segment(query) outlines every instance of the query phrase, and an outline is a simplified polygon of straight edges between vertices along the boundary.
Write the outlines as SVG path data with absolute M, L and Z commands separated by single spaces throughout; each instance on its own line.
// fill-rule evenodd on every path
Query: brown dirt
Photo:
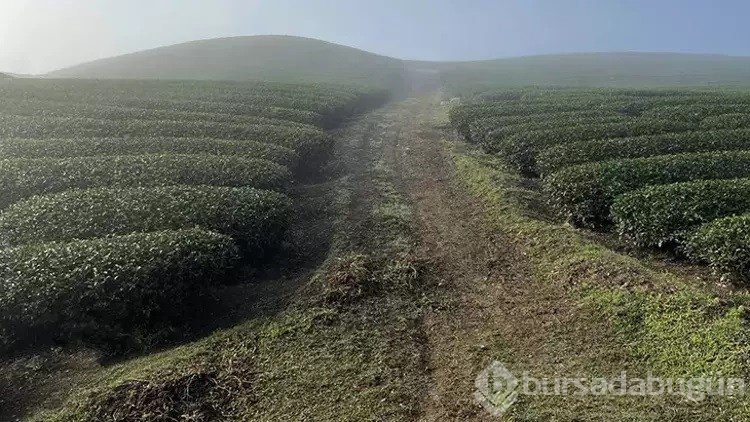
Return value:
M 495 359 L 508 363 L 512 370 L 525 368 L 550 372 L 561 369 L 572 373 L 585 364 L 587 355 L 594 351 L 580 339 L 606 337 L 604 332 L 596 334 L 602 324 L 587 320 L 556 286 L 541 286 L 532 279 L 524 253 L 509 240 L 493 233 L 484 205 L 457 180 L 450 151 L 451 136 L 433 116 L 439 106 L 429 99 L 405 101 L 398 120 L 401 131 L 394 157 L 403 188 L 413 201 L 419 220 L 421 242 L 420 253 L 439 265 L 436 275 L 443 290 L 442 308 L 430 313 L 424 321 L 424 330 L 428 339 L 429 369 L 432 381 L 424 406 L 423 421 L 459 420 L 496 420 L 473 400 L 474 381 L 478 373 Z

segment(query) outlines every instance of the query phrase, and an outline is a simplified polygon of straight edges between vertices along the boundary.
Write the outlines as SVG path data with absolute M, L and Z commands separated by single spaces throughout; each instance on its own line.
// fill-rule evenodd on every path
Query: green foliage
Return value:
M 615 333 L 623 339 L 625 348 L 634 359 L 647 361 L 649 370 L 664 377 L 697 377 L 719 374 L 724 377 L 743 377 L 750 346 L 746 321 L 747 313 L 742 305 L 721 300 L 714 294 L 691 289 L 682 287 L 668 295 L 639 291 L 591 289 L 585 300 L 612 323 Z
M 588 102 L 580 104 L 548 103 L 527 104 L 516 102 L 511 102 L 507 103 L 490 103 L 470 104 L 453 107 L 449 112 L 449 120 L 452 126 L 458 130 L 460 134 L 469 140 L 474 141 L 471 137 L 471 124 L 475 121 L 482 119 L 503 116 L 529 116 L 542 113 L 577 112 L 586 110 L 593 105 Z
M 718 271 L 733 274 L 745 280 L 750 279 L 750 213 L 737 216 L 722 218 L 706 224 L 697 229 L 690 237 L 687 242 L 686 249 L 688 256 L 696 260 L 708 263 Z
M 235 141 L 206 138 L 76 138 L 54 139 L 33 139 L 15 138 L 0 140 L 0 156 L 7 158 L 67 158 L 93 156 L 133 155 L 152 154 L 205 154 L 248 157 L 271 161 L 292 168 L 296 167 L 299 157 L 293 150 L 279 145 L 250 141 Z
M 724 102 L 714 103 L 706 103 L 701 101 L 694 104 L 684 104 L 680 105 L 656 107 L 646 111 L 641 115 L 644 117 L 660 119 L 700 122 L 708 117 L 736 113 L 750 113 L 750 104 L 746 103 L 734 104 L 728 104 Z M 734 98 L 730 97 L 726 99 L 729 101 Z
M 159 120 L 110 120 L 79 117 L 55 117 L 0 115 L 0 137 L 7 138 L 113 137 L 168 137 L 211 138 L 233 140 L 251 140 L 269 143 L 278 143 L 294 149 L 325 137 L 324 133 L 314 128 L 261 124 L 242 125 L 203 121 Z
M 658 186 L 651 186 L 624 194 L 616 198 L 611 211 L 618 228 L 619 233 L 639 247 L 657 247 L 682 243 L 687 232 L 700 225 L 722 217 L 750 212 L 750 179 L 730 179 L 728 180 L 704 180 Z
M 550 174 L 560 169 L 578 164 L 616 159 L 635 158 L 684 153 L 738 150 L 750 149 L 750 129 L 696 131 L 611 139 L 582 141 L 568 143 L 551 147 L 541 152 L 537 157 L 537 169 L 541 175 Z
M 561 130 L 565 128 L 573 127 L 632 122 L 634 119 L 630 116 L 614 114 L 607 116 L 602 115 L 590 117 L 583 117 L 579 116 L 571 117 L 556 117 L 545 120 L 537 119 L 531 122 L 508 125 L 490 130 L 484 137 L 484 144 L 490 146 L 505 139 L 514 135 L 542 130 Z
M 731 113 L 733 114 L 727 114 L 716 116 L 708 117 L 701 122 L 701 127 L 708 129 L 733 129 L 746 128 L 750 127 L 750 114 Z
M 23 116 L 72 117 L 108 120 L 125 120 L 196 121 L 242 125 L 265 124 L 312 128 L 323 124 L 323 116 L 312 111 L 241 103 L 228 103 L 194 100 L 188 101 L 135 99 L 129 100 L 119 98 L 115 104 L 95 99 L 92 101 L 79 103 L 71 100 L 58 101 L 21 99 L 0 104 L 0 114 Z M 274 102 L 272 97 L 258 99 Z
M 742 151 L 670 155 L 634 159 L 616 160 L 585 164 L 566 168 L 545 177 L 543 184 L 554 210 L 573 224 L 591 228 L 605 228 L 610 222 L 610 208 L 616 196 L 650 185 L 659 185 L 705 179 L 724 179 L 750 177 L 750 152 Z
M 527 177 L 544 176 L 542 185 L 554 211 L 575 225 L 600 230 L 611 229 L 614 215 L 621 235 L 639 247 L 684 247 L 685 238 L 695 227 L 718 218 L 750 211 L 749 191 L 746 181 L 711 181 L 711 179 L 750 178 L 750 92 L 734 88 L 708 89 L 694 88 L 681 90 L 538 87 L 516 88 L 500 87 L 484 92 L 477 85 L 472 100 L 450 110 L 451 124 L 465 137 L 501 159 L 507 167 Z
M 0 244 L 6 246 L 53 241 L 68 241 L 141 232 L 184 229 L 199 227 L 233 237 L 247 247 L 248 254 L 260 254 L 265 249 L 277 244 L 286 226 L 291 202 L 289 198 L 280 193 L 249 188 L 234 188 L 214 186 L 169 186 L 152 188 L 99 188 L 84 190 L 73 190 L 53 195 L 37 196 L 13 205 L 0 214 Z
M 750 109 L 750 97 L 741 91 L 663 90 L 587 89 L 545 88 L 526 88 L 498 98 L 493 96 L 491 91 L 486 95 L 482 94 L 475 96 L 475 101 L 456 107 L 450 111 L 450 120 L 453 126 L 470 141 L 481 141 L 488 132 L 508 125 L 525 124 L 554 125 L 555 120 L 573 120 L 577 117 L 595 119 L 600 116 L 605 119 L 620 115 L 625 115 L 650 120 L 678 121 L 697 124 L 705 117 L 728 113 L 741 112 Z M 708 122 L 706 128 L 712 128 Z
M 496 130 L 502 130 L 507 127 L 511 126 L 517 129 L 523 126 L 534 124 L 553 124 L 557 120 L 568 122 L 575 122 L 571 125 L 575 125 L 577 121 L 589 120 L 593 121 L 600 118 L 612 118 L 620 116 L 616 112 L 608 110 L 598 110 L 588 111 L 585 110 L 581 111 L 556 112 L 526 115 L 504 116 L 497 116 L 484 118 L 473 121 L 469 126 L 470 133 L 472 141 L 476 143 L 484 143 L 488 134 Z
M 0 346 L 1 350 L 81 339 L 113 351 L 129 342 L 149 342 L 180 328 L 202 302 L 192 301 L 241 265 L 261 262 L 275 252 L 288 225 L 291 201 L 286 195 L 270 190 L 286 190 L 292 182 L 288 166 L 300 171 L 319 167 L 332 148 L 332 139 L 323 131 L 358 113 L 387 102 L 388 91 L 378 88 L 316 84 L 301 85 L 257 82 L 131 81 L 18 79 L 0 85 L 0 207 L 0 226 L 6 227 L 0 241 L 5 249 L 0 251 Z
M 0 207 L 5 207 L 21 199 L 40 194 L 53 193 L 75 188 L 106 187 L 162 186 L 178 184 L 192 185 L 247 186 L 271 189 L 283 188 L 290 183 L 291 177 L 288 169 L 272 162 L 251 158 L 209 155 L 136 155 L 130 156 L 92 157 L 57 159 L 16 159 L 0 160 Z
M 109 238 L 34 245 L 0 250 L 0 334 L 0 347 L 7 349 L 38 343 L 79 339 L 97 344 L 106 343 L 111 347 L 122 341 L 124 336 L 152 333 L 161 323 L 178 322 L 181 315 L 192 311 L 189 307 L 191 300 L 225 278 L 238 260 L 237 249 L 229 237 L 194 229 L 183 231 L 168 231 Z
M 601 139 L 687 131 L 694 128 L 693 124 L 680 122 L 643 119 L 639 119 L 628 122 L 608 123 L 583 125 L 546 130 L 541 130 L 517 134 L 506 139 L 496 141 L 491 139 L 488 143 L 487 148 L 505 159 L 512 168 L 526 175 L 537 175 L 536 156 L 545 149 L 552 146 L 590 139 Z
M 483 154 L 459 154 L 456 158 L 458 174 L 484 204 L 494 228 L 523 249 L 523 255 L 533 267 L 533 275 L 540 279 L 535 288 L 564 283 L 564 288 L 553 291 L 564 296 L 550 295 L 560 300 L 570 294 L 577 296 L 578 309 L 591 309 L 593 321 L 606 321 L 612 329 L 607 340 L 615 340 L 618 352 L 613 366 L 612 353 L 599 354 L 600 363 L 619 372 L 625 361 L 629 371 L 651 371 L 665 377 L 699 377 L 719 373 L 726 377 L 742 377 L 747 371 L 748 356 L 750 352 L 744 292 L 722 292 L 720 297 L 708 283 L 696 283 L 694 277 L 682 277 L 670 271 L 655 270 L 644 262 L 626 254 L 619 253 L 577 230 L 527 216 L 518 191 L 518 175 L 509 173 L 498 163 L 499 159 Z M 742 414 L 745 405 L 739 404 L 740 409 L 720 408 L 719 415 Z
M 73 118 L 0 116 L 0 138 L 32 138 L 89 137 L 165 137 L 210 138 L 230 140 L 249 140 L 280 145 L 296 151 L 301 158 L 313 160 L 329 152 L 332 140 L 323 132 L 316 129 L 269 125 L 236 125 L 195 121 L 157 121 L 135 120 L 130 121 L 102 120 L 83 118 Z
M 71 115 L 66 106 L 80 114 L 92 117 L 119 119 L 144 118 L 159 120 L 208 120 L 229 123 L 246 123 L 250 121 L 273 121 L 277 124 L 293 125 L 292 121 L 282 122 L 276 119 L 259 119 L 257 114 L 273 116 L 281 109 L 290 109 L 314 113 L 326 120 L 345 117 L 363 109 L 368 109 L 378 105 L 387 99 L 388 91 L 360 87 L 320 84 L 286 84 L 262 82 L 225 82 L 123 80 L 115 81 L 93 80 L 66 80 L 20 79 L 0 87 L 0 96 L 7 100 L 0 108 L 6 114 L 56 114 Z

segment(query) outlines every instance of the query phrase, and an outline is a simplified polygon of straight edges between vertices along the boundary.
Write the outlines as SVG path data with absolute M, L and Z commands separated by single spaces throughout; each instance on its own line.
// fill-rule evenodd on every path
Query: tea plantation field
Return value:
M 284 235 L 294 199 L 288 195 L 289 188 L 323 164 L 333 144 L 326 130 L 338 126 L 343 119 L 382 104 L 388 98 L 385 91 L 329 85 L 302 85 L 256 82 L 80 81 L 17 79 L 0 82 L 0 223 L 3 227 L 0 252 L 0 353 L 10 353 L 27 347 L 80 342 L 110 350 L 130 338 L 149 338 L 171 327 L 192 310 L 193 301 L 220 286 L 236 281 L 238 269 L 254 265 L 272 257 Z
M 502 159 L 509 168 L 528 178 L 539 178 L 543 193 L 552 211 L 575 226 L 601 231 L 615 231 L 625 241 L 638 248 L 666 250 L 693 261 L 707 264 L 719 271 L 745 281 L 750 280 L 750 107 L 750 92 L 741 90 L 697 89 L 540 89 L 486 91 L 450 111 L 451 123 L 466 139 Z

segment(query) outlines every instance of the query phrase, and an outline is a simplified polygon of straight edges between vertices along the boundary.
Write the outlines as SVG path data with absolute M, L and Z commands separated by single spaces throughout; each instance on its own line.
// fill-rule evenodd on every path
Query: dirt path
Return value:
M 438 264 L 436 275 L 442 288 L 440 309 L 429 313 L 422 324 L 426 335 L 430 379 L 429 393 L 423 402 L 423 421 L 461 420 L 497 420 L 478 405 L 473 399 L 474 382 L 480 371 L 496 359 L 535 369 L 553 371 L 562 365 L 569 368 L 580 365 L 579 359 L 585 360 L 587 345 L 571 344 L 570 339 L 580 338 L 576 330 L 596 330 L 596 324 L 581 323 L 572 303 L 565 302 L 564 294 L 552 287 L 533 286 L 524 255 L 509 241 L 500 237 L 491 230 L 483 204 L 469 193 L 467 188 L 457 180 L 451 154 L 451 134 L 443 126 L 440 116 L 444 111 L 435 99 L 426 97 L 404 101 L 395 123 L 399 128 L 393 158 L 401 186 L 413 203 L 419 220 L 420 254 Z M 567 356 L 579 354 L 580 358 L 569 358 L 561 362 L 559 355 Z
M 487 415 L 474 402 L 472 397 L 474 380 L 485 361 L 482 354 L 501 333 L 496 330 L 501 324 L 504 331 L 512 328 L 504 312 L 497 312 L 498 305 L 517 296 L 512 290 L 514 285 L 521 284 L 524 271 L 516 268 L 521 262 L 512 258 L 508 247 L 487 232 L 482 204 L 472 197 L 456 182 L 451 158 L 448 154 L 444 132 L 436 126 L 434 105 L 415 101 L 399 144 L 400 153 L 397 157 L 405 188 L 414 202 L 419 218 L 421 233 L 421 253 L 440 263 L 439 276 L 449 293 L 445 297 L 452 297 L 451 311 L 432 313 L 423 323 L 429 340 L 430 366 L 432 381 L 429 397 L 425 405 L 424 421 L 466 419 L 479 420 Z

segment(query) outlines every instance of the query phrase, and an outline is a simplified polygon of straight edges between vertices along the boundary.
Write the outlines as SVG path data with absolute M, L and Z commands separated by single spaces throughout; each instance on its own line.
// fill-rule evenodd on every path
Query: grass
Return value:
M 677 291 L 671 295 L 662 295 L 645 292 L 610 291 L 599 289 L 591 289 L 583 296 L 595 311 L 609 320 L 618 336 L 629 341 L 625 345 L 633 359 L 647 362 L 647 367 L 655 373 L 671 377 L 696 377 L 714 374 L 741 378 L 747 375 L 747 358 L 750 353 L 749 334 L 745 306 L 722 302 L 718 297 L 703 292 L 686 289 Z
M 614 343 L 603 347 L 617 347 L 621 361 L 606 354 L 592 356 L 588 371 L 618 374 L 620 369 L 627 369 L 632 376 L 650 373 L 663 377 L 695 377 L 721 374 L 726 377 L 747 377 L 750 354 L 746 313 L 748 296 L 745 291 L 721 291 L 706 283 L 701 284 L 609 249 L 570 227 L 534 218 L 536 212 L 528 206 L 539 202 L 538 193 L 523 187 L 523 180 L 512 174 L 494 157 L 459 147 L 454 150 L 454 159 L 459 175 L 470 189 L 489 209 L 489 217 L 496 230 L 514 241 L 528 258 L 539 289 L 545 289 L 544 285 L 562 287 L 565 297 L 573 300 L 583 314 L 594 320 L 606 322 Z M 646 419 L 652 414 L 664 418 L 709 418 L 744 419 L 749 413 L 745 402 L 726 397 L 711 397 L 697 406 L 674 397 L 661 397 L 638 401 L 627 397 L 616 403 L 589 397 L 588 402 L 574 399 L 562 404 L 553 397 L 524 399 L 514 410 L 514 420 L 535 420 L 543 417 L 588 419 L 599 413 L 586 409 L 595 403 L 602 408 L 612 407 L 612 420 Z M 606 343 L 605 339 L 581 338 L 582 342 L 592 342 L 595 349 Z

